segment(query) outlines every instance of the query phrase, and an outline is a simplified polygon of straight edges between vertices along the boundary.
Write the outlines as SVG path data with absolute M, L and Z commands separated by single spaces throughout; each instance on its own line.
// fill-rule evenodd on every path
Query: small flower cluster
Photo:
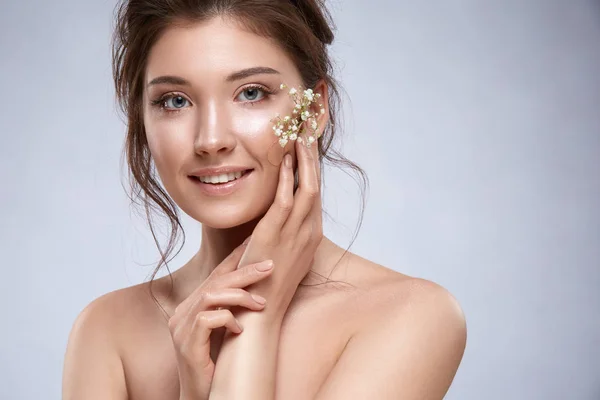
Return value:
M 316 132 L 318 128 L 317 119 L 317 113 L 312 113 L 309 109 L 310 105 L 316 102 L 322 96 L 318 93 L 313 93 L 313 89 L 299 90 L 295 88 L 290 88 L 289 94 L 294 102 L 293 116 L 285 116 L 282 119 L 278 113 L 275 118 L 270 121 L 275 123 L 273 128 L 275 135 L 279 137 L 279 143 L 282 148 L 290 141 L 296 140 L 302 143 L 306 142 L 307 147 L 310 147 L 312 143 L 316 141 L 320 135 Z M 306 133 L 306 139 L 298 136 L 304 127 L 305 133 L 310 127 L 311 134 Z M 320 113 L 324 114 L 325 110 L 319 102 Z M 284 89 L 288 87 L 282 83 L 279 89 Z

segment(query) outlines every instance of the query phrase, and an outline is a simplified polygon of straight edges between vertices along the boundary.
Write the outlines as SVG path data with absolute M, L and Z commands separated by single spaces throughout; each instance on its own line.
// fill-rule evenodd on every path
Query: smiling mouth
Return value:
M 196 176 L 191 176 L 189 177 L 197 182 L 208 185 L 218 186 L 230 184 L 244 177 L 253 171 L 253 169 L 249 169 L 244 171 L 243 171 L 241 175 L 238 177 L 234 179 L 224 182 L 208 182 L 200 180 L 200 177 Z

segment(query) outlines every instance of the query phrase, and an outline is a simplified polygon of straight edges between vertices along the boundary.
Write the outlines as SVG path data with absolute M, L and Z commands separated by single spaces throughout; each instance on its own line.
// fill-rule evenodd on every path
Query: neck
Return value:
M 202 238 L 199 250 L 190 262 L 197 271 L 205 278 L 209 275 L 212 270 L 218 265 L 237 247 L 248 237 L 251 235 L 260 218 L 259 218 L 235 227 L 224 229 L 217 229 L 202 225 Z
M 213 270 L 218 265 L 238 246 L 250 235 L 260 219 L 260 218 L 242 225 L 227 229 L 218 229 L 202 226 L 202 239 L 199 251 L 181 268 L 173 274 L 177 287 L 178 296 L 185 298 L 208 277 Z M 315 253 L 314 262 L 311 270 L 323 276 L 328 277 L 332 269 L 342 256 L 344 249 L 338 246 L 326 237 L 324 236 Z M 314 284 L 325 280 L 309 273 L 301 284 Z

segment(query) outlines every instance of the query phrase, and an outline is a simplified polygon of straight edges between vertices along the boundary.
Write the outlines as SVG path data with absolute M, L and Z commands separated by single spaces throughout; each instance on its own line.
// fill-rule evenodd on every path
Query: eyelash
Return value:
M 169 109 L 164 106 L 166 101 L 176 97 L 181 97 L 189 102 L 189 100 L 184 96 L 175 92 L 174 92 L 163 95 L 157 99 L 151 101 L 151 106 L 156 107 L 162 111 L 172 113 L 176 113 L 182 110 L 184 108 L 176 109 Z M 243 102 L 243 103 L 251 106 L 255 106 L 256 104 L 268 99 L 270 95 L 274 94 L 274 92 L 265 86 L 257 84 L 255 84 L 244 87 L 240 93 L 250 89 L 258 89 L 264 92 L 263 96 L 260 100 Z

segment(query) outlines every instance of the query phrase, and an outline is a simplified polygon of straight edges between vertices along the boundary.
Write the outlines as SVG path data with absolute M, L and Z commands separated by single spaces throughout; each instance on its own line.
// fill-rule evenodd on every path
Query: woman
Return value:
M 441 399 L 446 393 L 462 358 L 466 339 L 465 321 L 459 305 L 445 289 L 433 282 L 406 276 L 345 251 L 322 234 L 320 189 L 322 160 L 339 161 L 329 147 L 334 134 L 336 88 L 326 47 L 333 39 L 325 8 L 318 0 L 129 0 L 119 5 L 113 61 L 116 92 L 128 118 L 127 154 L 130 171 L 149 212 L 151 200 L 168 215 L 175 229 L 179 225 L 175 204 L 202 224 L 202 241 L 198 252 L 183 266 L 167 277 L 113 292 L 96 299 L 82 311 L 72 329 L 66 354 L 63 384 L 63 399 L 286 399 Z M 292 106 L 287 88 L 309 88 L 321 100 L 314 115 L 318 140 L 310 147 L 298 140 L 281 145 L 273 130 L 273 116 L 291 114 Z M 153 167 L 158 172 L 164 191 L 153 177 Z

